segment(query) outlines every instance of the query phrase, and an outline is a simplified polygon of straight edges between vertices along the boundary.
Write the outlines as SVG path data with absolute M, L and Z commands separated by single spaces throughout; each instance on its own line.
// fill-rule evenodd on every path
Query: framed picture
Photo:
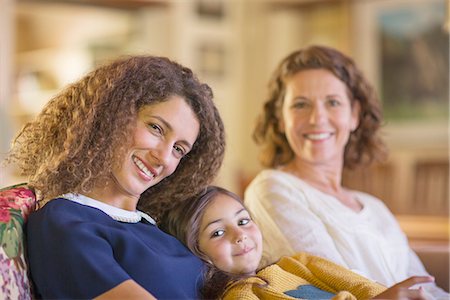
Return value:
M 196 0 L 196 11 L 198 16 L 202 18 L 206 18 L 220 20 L 224 18 L 225 14 L 225 9 L 223 0 Z
M 445 0 L 380 0 L 376 1 L 356 1 L 355 6 L 355 37 L 354 44 L 356 51 L 355 55 L 370 75 L 371 81 L 375 83 L 383 104 L 385 119 L 390 120 L 408 120 L 447 119 L 449 108 L 449 43 L 448 20 L 448 5 Z
M 214 42 L 208 41 L 200 42 L 197 49 L 197 62 L 198 70 L 203 76 L 216 79 L 220 79 L 224 77 L 225 73 L 225 55 L 226 55 L 223 43 L 219 41 Z

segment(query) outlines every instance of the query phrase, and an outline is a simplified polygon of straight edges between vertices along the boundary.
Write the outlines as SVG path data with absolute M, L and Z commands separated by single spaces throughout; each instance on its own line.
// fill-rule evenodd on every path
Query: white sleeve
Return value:
M 337 250 L 333 240 L 320 218 L 309 208 L 305 194 L 295 188 L 283 183 L 282 181 L 274 182 L 272 177 L 272 180 L 257 180 L 253 182 L 245 192 L 245 203 L 262 232 L 264 241 L 264 259 L 265 263 L 271 263 L 277 261 L 282 255 L 290 255 L 300 252 L 306 252 L 329 259 L 340 265 L 347 267 L 343 259 Z

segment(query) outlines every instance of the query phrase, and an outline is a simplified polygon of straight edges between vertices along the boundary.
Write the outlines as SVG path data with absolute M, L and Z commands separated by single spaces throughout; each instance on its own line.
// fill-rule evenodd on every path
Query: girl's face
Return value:
M 206 208 L 200 223 L 199 238 L 199 248 L 216 267 L 223 271 L 236 274 L 255 274 L 260 261 L 262 253 L 262 236 L 260 231 L 256 224 L 252 221 L 248 212 L 239 201 L 227 195 L 221 194 L 217 194 Z
M 148 188 L 155 185 L 174 172 L 183 156 L 185 156 L 191 149 L 198 136 L 200 126 L 197 117 L 185 100 L 178 96 L 172 96 L 166 101 L 144 106 L 139 112 L 136 127 L 132 133 L 134 137 L 134 142 L 130 147 L 125 157 L 119 157 L 123 162 L 119 169 L 113 169 L 114 186 L 118 188 L 121 192 L 129 195 L 138 197 Z
M 352 107 L 345 83 L 328 70 L 324 69 L 312 69 L 298 72 L 289 79 L 286 84 L 286 92 L 282 108 L 281 126 L 292 149 L 298 160 L 316 164 L 324 164 L 343 161 L 344 149 L 348 141 L 351 131 L 357 128 L 359 117 L 359 102 L 355 101 Z

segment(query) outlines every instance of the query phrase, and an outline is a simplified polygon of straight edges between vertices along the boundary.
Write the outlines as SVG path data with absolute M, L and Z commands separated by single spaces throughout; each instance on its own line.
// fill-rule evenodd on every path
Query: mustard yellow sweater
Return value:
M 269 266 L 261 270 L 253 277 L 229 285 L 223 296 L 224 300 L 247 299 L 333 299 L 337 300 L 348 299 L 369 299 L 383 292 L 386 288 L 347 269 L 325 259 L 305 253 L 300 253 L 294 256 L 281 258 L 277 263 Z

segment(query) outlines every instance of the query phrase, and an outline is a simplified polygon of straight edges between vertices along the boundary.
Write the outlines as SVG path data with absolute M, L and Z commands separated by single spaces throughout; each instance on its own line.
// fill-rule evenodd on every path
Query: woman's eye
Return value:
M 307 107 L 307 103 L 303 101 L 297 101 L 299 102 L 295 102 L 292 106 L 295 108 L 303 108 Z
M 216 230 L 218 231 L 214 231 L 211 236 L 213 238 L 222 236 L 225 232 L 224 230 Z
M 148 126 L 148 127 L 155 132 L 159 133 L 160 134 L 164 133 L 163 132 L 162 128 L 158 125 L 153 123 L 149 123 Z
M 246 218 L 244 219 L 239 220 L 238 225 L 242 226 L 244 225 L 248 225 L 246 224 L 250 223 L 251 220 Z
M 183 147 L 181 147 L 177 145 L 176 145 L 173 147 L 175 151 L 176 152 L 178 157 L 183 157 L 186 153 L 186 152 Z
M 329 99 L 328 102 L 332 107 L 339 106 L 340 102 L 338 100 L 334 99 Z

